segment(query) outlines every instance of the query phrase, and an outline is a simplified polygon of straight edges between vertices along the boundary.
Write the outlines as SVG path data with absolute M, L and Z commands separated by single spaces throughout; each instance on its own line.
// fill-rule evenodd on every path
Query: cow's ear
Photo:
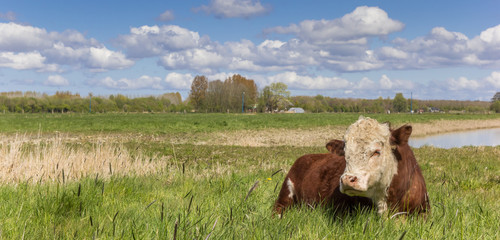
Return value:
M 412 128 L 411 125 L 405 125 L 391 132 L 391 134 L 390 141 L 391 145 L 400 145 L 408 143 L 408 140 L 412 132 Z
M 330 140 L 326 145 L 327 150 L 332 153 L 336 154 L 340 156 L 344 156 L 345 155 L 344 150 L 345 143 L 344 141 L 333 139 L 335 140 Z

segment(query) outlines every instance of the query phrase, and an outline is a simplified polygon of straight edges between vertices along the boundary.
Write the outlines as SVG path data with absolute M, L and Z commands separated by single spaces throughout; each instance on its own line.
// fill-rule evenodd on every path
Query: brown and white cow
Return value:
M 326 146 L 330 153 L 305 155 L 296 160 L 286 177 L 274 207 L 275 212 L 281 216 L 283 210 L 296 203 L 317 204 L 328 205 L 337 210 L 346 210 L 358 205 L 369 206 L 373 203 L 377 206 L 379 214 L 383 214 L 389 208 L 395 211 L 413 213 L 413 212 L 422 213 L 430 209 L 429 201 L 424 179 L 408 142 L 412 130 L 411 126 L 406 125 L 391 131 L 388 124 L 381 124 L 372 119 L 360 117 L 358 121 L 349 127 L 344 137 L 345 141 L 335 140 L 330 141 Z

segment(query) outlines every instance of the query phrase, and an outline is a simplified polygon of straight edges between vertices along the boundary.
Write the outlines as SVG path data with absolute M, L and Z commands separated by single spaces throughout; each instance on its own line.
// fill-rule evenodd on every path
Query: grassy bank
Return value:
M 286 171 L 298 156 L 308 153 L 327 151 L 322 147 L 294 147 L 288 146 L 266 147 L 198 146 L 188 144 L 174 145 L 157 142 L 139 142 L 131 140 L 122 145 L 130 155 L 159 156 L 170 156 L 164 166 L 147 175 L 136 174 L 128 167 L 128 173 L 104 175 L 90 173 L 79 178 L 64 180 L 62 173 L 55 178 L 32 182 L 30 178 L 0 185 L 0 238 L 7 239 L 57 238 L 102 239 L 124 238 L 129 239 L 174 238 L 183 239 L 235 239 L 392 239 L 401 237 L 409 239 L 499 239 L 500 173 L 499 163 L 500 147 L 469 147 L 449 150 L 426 147 L 414 150 L 427 182 L 432 205 L 432 213 L 427 219 L 381 218 L 374 212 L 365 212 L 342 218 L 337 218 L 320 208 L 312 209 L 305 207 L 288 211 L 283 219 L 271 218 L 271 209 Z M 70 145 L 70 151 L 83 151 L 91 158 L 97 150 L 91 147 Z M 25 147 L 25 154 L 37 148 Z
M 358 118 L 360 114 L 258 114 L 254 115 L 248 114 L 137 114 L 109 113 L 107 114 L 0 114 L 0 132 L 6 133 L 21 132 L 51 132 L 82 133 L 86 134 L 95 133 L 131 133 L 154 134 L 171 134 L 204 132 L 209 133 L 221 131 L 278 129 L 305 129 L 332 126 L 348 126 Z M 500 119 L 500 114 L 487 115 L 483 114 L 396 114 L 362 114 L 376 119 L 381 122 L 388 121 L 396 125 L 407 123 L 425 123 L 440 120 L 473 120 Z
M 499 239 L 500 217 L 500 147 L 469 147 L 450 149 L 425 147 L 414 150 L 425 176 L 432 205 L 432 212 L 426 220 L 419 218 L 382 218 L 372 211 L 339 218 L 320 208 L 298 208 L 288 211 L 283 219 L 272 218 L 271 209 L 285 175 L 296 158 L 307 153 L 326 152 L 323 139 L 333 138 L 333 132 L 340 131 L 358 118 L 358 114 L 309 114 L 299 115 L 277 114 L 248 115 L 216 114 L 95 114 L 85 115 L 57 114 L 53 115 L 7 114 L 0 117 L 0 186 L 0 239 L 66 238 L 87 239 L 95 238 L 110 239 L 195 239 L 257 239 Z M 382 121 L 391 121 L 396 125 L 409 122 L 422 126 L 437 120 L 484 120 L 499 119 L 500 115 L 367 115 Z M 260 140 L 262 144 L 237 144 L 244 140 L 244 133 Z

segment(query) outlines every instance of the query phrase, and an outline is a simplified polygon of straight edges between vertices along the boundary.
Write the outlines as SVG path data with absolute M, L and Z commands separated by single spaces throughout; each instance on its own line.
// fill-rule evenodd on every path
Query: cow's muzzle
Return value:
M 365 191 L 365 189 L 362 189 L 359 183 L 360 183 L 359 179 L 356 175 L 345 174 L 341 176 L 340 181 L 340 191 L 345 194 L 352 196 L 355 196 L 359 195 Z

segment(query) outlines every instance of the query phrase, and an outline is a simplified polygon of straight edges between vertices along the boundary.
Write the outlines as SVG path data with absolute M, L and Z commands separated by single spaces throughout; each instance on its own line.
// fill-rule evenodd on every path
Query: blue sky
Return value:
M 130 96 L 158 95 L 167 92 L 178 92 L 187 97 L 192 79 L 197 75 L 206 75 L 209 80 L 224 79 L 234 74 L 240 74 L 255 81 L 260 88 L 275 82 L 285 82 L 294 95 L 318 95 L 346 98 L 392 98 L 398 92 L 421 99 L 489 100 L 500 88 L 500 2 L 496 0 L 474 1 L 357 1 L 228 0 L 192 1 L 43 1 L 3 0 L 0 6 L 0 91 L 37 91 L 51 94 L 57 91 L 70 91 L 85 96 L 90 92 L 96 95 L 123 94 Z

